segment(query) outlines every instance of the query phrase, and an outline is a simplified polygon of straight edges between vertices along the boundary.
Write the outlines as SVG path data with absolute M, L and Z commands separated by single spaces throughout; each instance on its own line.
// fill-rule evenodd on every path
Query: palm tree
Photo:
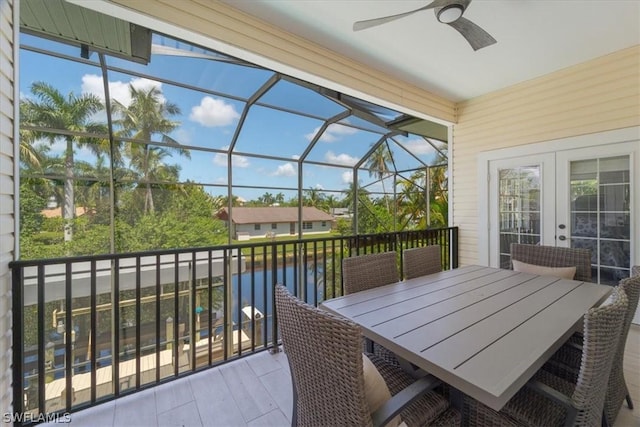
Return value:
M 332 213 L 333 209 L 338 203 L 337 197 L 332 194 L 328 195 L 324 198 L 324 206 L 326 209 L 328 213 Z
M 400 181 L 401 190 L 398 198 L 399 226 L 400 230 L 416 228 L 422 229 L 427 227 L 426 218 L 426 207 L 425 188 L 417 183 L 424 182 L 425 170 L 416 172 L 407 180 Z
M 285 197 L 283 193 L 281 191 L 274 196 L 275 204 L 276 202 L 279 206 L 280 205 L 284 204 L 285 200 Z
M 64 200 L 64 196 L 63 191 L 58 191 L 60 187 L 55 184 L 63 181 L 54 177 L 64 176 L 64 159 L 59 156 L 50 154 L 50 146 L 43 144 L 30 145 L 26 148 L 37 161 L 30 161 L 21 157 L 20 164 L 20 182 L 29 186 L 31 190 L 40 197 L 47 199 L 53 196 L 57 201 Z
M 447 190 L 446 167 L 433 167 L 413 173 L 408 180 L 403 180 L 400 184 L 402 189 L 400 193 L 398 202 L 399 206 L 399 213 L 401 224 L 400 229 L 408 228 L 426 228 L 430 226 L 446 226 L 448 205 L 447 198 Z M 429 212 L 430 224 L 427 223 L 425 190 L 424 186 L 425 174 L 428 170 L 429 176 L 429 181 L 430 185 L 429 190 Z
M 353 207 L 354 212 L 356 208 L 355 203 L 358 201 L 369 196 L 369 192 L 365 189 L 361 188 L 352 182 L 347 189 L 341 191 L 345 195 L 342 201 L 345 207 Z M 357 198 L 355 197 L 357 193 Z
M 163 159 L 170 155 L 169 151 L 163 147 L 152 146 L 152 147 L 145 146 L 147 150 L 144 156 L 134 155 L 132 156 L 130 165 L 133 171 L 137 172 L 142 178 L 138 180 L 141 184 L 143 195 L 143 210 L 145 214 L 155 212 L 154 200 L 151 194 L 153 188 L 158 188 L 176 190 L 183 190 L 182 186 L 177 185 L 180 169 L 180 165 L 169 165 L 164 163 Z
M 303 205 L 316 207 L 323 201 L 324 197 L 320 190 L 316 188 L 311 187 L 307 190 L 305 190 L 305 194 L 304 201 Z
M 386 143 L 381 143 L 370 156 L 367 161 L 365 166 L 369 171 L 369 176 L 375 176 L 382 182 L 383 194 L 386 204 L 387 210 L 390 210 L 385 188 L 384 179 L 390 172 L 388 165 L 388 163 L 392 161 L 392 155 Z
M 261 205 L 268 206 L 272 206 L 275 202 L 275 198 L 271 193 L 267 192 L 265 192 L 262 196 L 258 197 L 258 201 Z
M 20 161 L 21 163 L 30 167 L 39 167 L 41 163 L 41 158 L 35 146 L 36 134 L 33 130 L 26 129 L 21 126 L 19 132 L 20 142 L 19 149 Z M 22 124 L 29 124 L 33 123 L 33 119 L 30 117 L 32 112 L 27 103 L 21 100 L 19 105 L 20 113 L 20 120 Z
M 71 241 L 73 237 L 72 220 L 75 215 L 74 176 L 74 143 L 81 145 L 88 145 L 93 139 L 74 135 L 74 133 L 89 133 L 104 132 L 104 124 L 91 122 L 92 116 L 104 108 L 102 101 L 97 96 L 90 94 L 84 94 L 77 96 L 72 92 L 66 97 L 59 91 L 45 82 L 36 82 L 30 87 L 35 99 L 25 99 L 25 117 L 30 125 L 70 132 L 70 134 L 62 135 L 52 132 L 36 131 L 31 137 L 44 137 L 52 144 L 59 139 L 64 139 L 66 143 L 64 167 L 65 166 L 63 217 L 65 221 L 64 232 L 64 241 Z M 96 146 L 92 147 L 96 150 L 100 148 Z
M 125 150 L 142 175 L 141 181 L 146 187 L 144 202 L 144 213 L 154 212 L 155 208 L 151 188 L 150 166 L 152 148 L 149 144 L 153 135 L 160 134 L 162 142 L 170 145 L 170 147 L 165 147 L 165 151 L 171 150 L 190 159 L 190 151 L 182 148 L 176 140 L 169 136 L 169 133 L 179 126 L 179 122 L 172 121 L 167 117 L 180 114 L 180 108 L 175 104 L 163 101 L 161 90 L 155 86 L 148 89 L 137 89 L 130 83 L 129 90 L 132 102 L 127 106 L 113 99 L 114 113 L 118 118 L 115 122 L 122 128 L 120 135 L 138 140 L 143 143 L 130 143 Z

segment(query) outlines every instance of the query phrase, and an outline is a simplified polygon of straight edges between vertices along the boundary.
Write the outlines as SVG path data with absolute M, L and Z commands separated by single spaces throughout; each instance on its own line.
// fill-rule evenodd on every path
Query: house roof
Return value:
M 62 217 L 62 208 L 60 207 L 50 209 L 45 209 L 40 212 L 46 218 L 57 218 Z M 84 207 L 75 207 L 75 217 L 79 217 L 85 215 L 92 209 L 88 209 Z
M 232 210 L 232 223 L 239 224 L 270 223 L 298 222 L 298 207 L 234 207 Z M 302 207 L 302 214 L 303 221 L 332 221 L 333 217 L 325 212 L 314 207 Z M 227 208 L 223 208 L 218 213 L 218 218 L 224 220 L 228 220 L 228 212 Z

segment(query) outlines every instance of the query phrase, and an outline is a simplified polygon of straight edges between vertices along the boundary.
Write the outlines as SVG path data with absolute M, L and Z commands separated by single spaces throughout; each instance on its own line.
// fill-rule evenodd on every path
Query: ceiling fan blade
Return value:
M 456 29 L 469 43 L 473 49 L 475 51 L 494 44 L 498 42 L 493 37 L 480 27 L 471 21 L 463 17 L 459 17 L 456 21 L 446 24 Z
M 413 14 L 425 10 L 445 6 L 449 4 L 455 0 L 434 0 L 433 2 L 427 5 L 417 9 L 407 12 L 389 16 L 359 21 L 355 22 L 353 26 L 353 31 L 358 31 L 362 30 L 396 20 Z

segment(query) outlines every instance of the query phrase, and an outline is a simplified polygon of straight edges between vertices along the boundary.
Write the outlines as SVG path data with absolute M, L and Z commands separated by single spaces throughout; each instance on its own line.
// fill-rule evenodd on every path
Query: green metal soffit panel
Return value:
M 435 139 L 446 143 L 448 140 L 448 129 L 446 126 L 436 123 L 418 118 L 408 116 L 404 116 L 396 120 L 385 123 L 389 128 L 401 130 L 402 131 Z
M 67 41 L 94 51 L 99 51 L 138 62 L 147 63 L 150 57 L 151 43 L 151 31 L 117 18 L 102 14 L 67 2 L 63 0 L 23 0 L 20 4 L 20 24 L 22 29 L 29 32 Z

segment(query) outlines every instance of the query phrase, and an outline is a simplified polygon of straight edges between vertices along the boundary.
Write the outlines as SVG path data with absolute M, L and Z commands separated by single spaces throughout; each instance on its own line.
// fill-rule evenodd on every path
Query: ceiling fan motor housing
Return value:
M 439 22 L 447 24 L 454 22 L 460 18 L 463 14 L 467 7 L 469 3 L 468 1 L 455 1 L 455 0 L 444 6 L 434 8 L 434 12 Z

